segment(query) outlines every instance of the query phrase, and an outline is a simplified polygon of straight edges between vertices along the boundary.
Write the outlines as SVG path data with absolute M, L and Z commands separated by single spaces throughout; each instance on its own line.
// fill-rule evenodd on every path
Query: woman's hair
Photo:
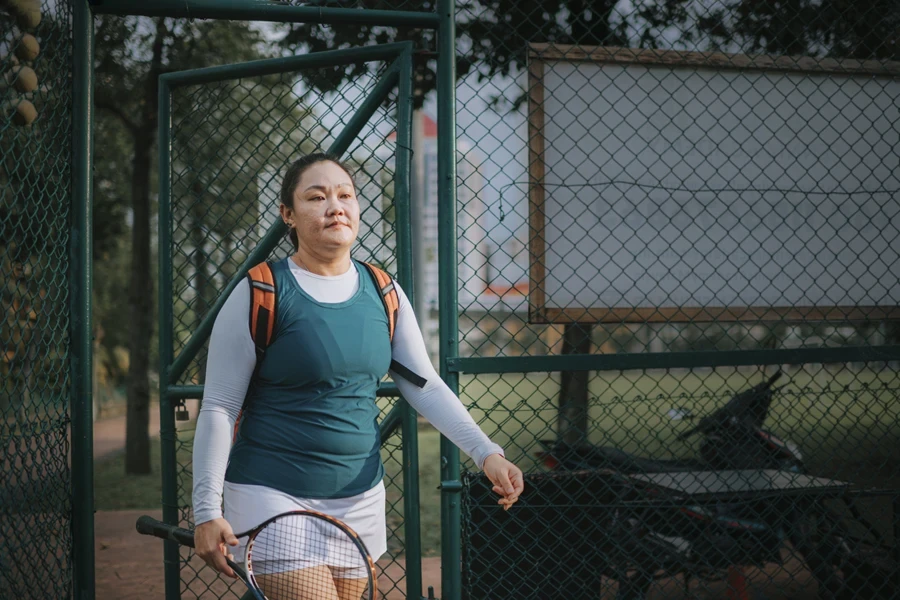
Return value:
M 294 192 L 303 174 L 308 168 L 314 164 L 325 161 L 334 163 L 346 172 L 355 188 L 355 183 L 349 167 L 334 156 L 326 153 L 312 153 L 301 158 L 295 161 L 290 165 L 285 174 L 280 194 L 281 204 L 293 208 L 293 198 Z M 297 249 L 299 244 L 295 229 L 291 229 L 289 235 L 295 250 Z

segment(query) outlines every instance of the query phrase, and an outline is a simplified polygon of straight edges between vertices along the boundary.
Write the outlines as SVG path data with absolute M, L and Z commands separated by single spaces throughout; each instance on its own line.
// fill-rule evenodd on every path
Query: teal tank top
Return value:
M 320 498 L 345 498 L 370 490 L 382 479 L 384 470 L 380 454 L 381 438 L 377 419 L 379 412 L 375 401 L 378 385 L 390 367 L 391 351 L 387 318 L 377 287 L 365 267 L 354 261 L 359 277 L 359 290 L 346 302 L 329 304 L 316 301 L 299 286 L 286 259 L 272 265 L 276 289 L 276 318 L 274 338 L 259 364 L 247 394 L 236 440 L 230 454 L 225 480 L 232 483 L 267 486 L 297 497 Z

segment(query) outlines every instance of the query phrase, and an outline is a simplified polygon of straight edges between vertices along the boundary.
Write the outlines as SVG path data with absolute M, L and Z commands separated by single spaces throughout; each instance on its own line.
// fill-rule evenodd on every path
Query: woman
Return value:
M 251 290 L 246 280 L 237 286 L 218 315 L 210 339 L 204 396 L 194 442 L 193 467 L 196 552 L 213 568 L 234 577 L 224 558 L 230 546 L 239 544 L 233 532 L 247 530 L 281 512 L 298 509 L 314 509 L 342 520 L 358 533 L 375 561 L 386 551 L 385 497 L 374 391 L 393 360 L 426 380 L 422 388 L 391 370 L 399 390 L 411 405 L 483 469 L 505 509 L 514 504 L 524 488 L 522 472 L 505 458 L 502 449 L 487 438 L 430 363 L 412 307 L 398 285 L 400 307 L 392 342 L 388 335 L 379 290 L 363 266 L 351 259 L 350 252 L 358 233 L 360 210 L 350 171 L 333 157 L 317 153 L 294 162 L 286 173 L 281 192 L 281 216 L 289 228 L 296 254 L 274 264 L 278 311 L 274 341 L 258 365 L 248 323 Z M 331 567 L 334 588 L 329 595 L 340 600 L 359 599 L 358 579 Z M 242 417 L 238 439 L 232 449 L 232 431 L 246 398 L 249 407 Z

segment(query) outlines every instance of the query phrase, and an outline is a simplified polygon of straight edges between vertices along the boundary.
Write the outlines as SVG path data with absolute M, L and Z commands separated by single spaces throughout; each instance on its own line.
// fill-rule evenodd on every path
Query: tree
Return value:
M 687 19 L 686 0 L 661 0 L 642 3 L 632 14 L 618 20 L 617 0 L 554 0 L 539 3 L 504 0 L 464 1 L 457 4 L 457 76 L 461 78 L 477 71 L 480 82 L 498 76 L 509 76 L 525 68 L 527 57 L 527 42 L 550 42 L 564 44 L 628 46 L 633 42 L 645 47 L 655 47 L 662 39 L 662 24 L 682 23 Z M 290 24 L 280 44 L 294 51 L 301 49 L 311 52 L 407 40 L 413 41 L 416 48 L 424 50 L 435 49 L 436 31 L 406 27 L 391 28 L 363 25 L 344 25 L 339 28 L 328 28 L 313 24 Z M 359 77 L 368 72 L 365 64 L 321 70 L 306 79 L 316 89 L 328 91 L 336 89 L 342 82 Z M 424 52 L 415 55 L 416 85 L 416 107 L 420 106 L 426 95 L 436 88 L 436 63 Z M 368 9 L 397 9 L 396 3 L 389 0 L 358 0 L 355 6 Z M 427 1 L 403 3 L 404 10 L 432 10 L 434 3 Z M 513 107 L 518 108 L 526 98 L 524 91 L 514 99 Z
M 527 42 L 654 48 L 669 48 L 675 45 L 702 51 L 731 47 L 734 51 L 863 59 L 898 59 L 900 55 L 900 5 L 894 0 L 859 2 L 852 0 L 733 0 L 722 2 L 687 0 L 648 0 L 632 3 L 632 11 L 623 14 L 619 0 L 551 0 L 537 3 L 514 0 L 460 0 L 457 5 L 457 75 L 462 78 L 476 71 L 481 81 L 522 72 L 526 66 Z M 435 31 L 405 27 L 391 28 L 363 25 L 325 27 L 315 24 L 293 24 L 287 27 L 281 44 L 292 50 L 318 51 L 411 39 L 419 50 L 435 48 Z M 319 90 L 334 90 L 342 83 L 368 72 L 364 65 L 319 70 L 307 81 Z M 421 98 L 436 87 L 434 62 L 419 54 L 416 65 Z M 387 10 L 399 8 L 394 0 L 355 0 L 355 7 Z M 403 10 L 433 10 L 434 0 L 404 1 Z M 526 98 L 524 92 L 513 98 L 513 108 L 518 108 Z M 334 1 L 335 6 L 345 6 L 346 2 Z
M 900 5 L 891 0 L 876 0 L 869 2 L 856 2 L 852 0 L 789 0 L 778 2 L 768 2 L 764 0 L 735 0 L 721 4 L 711 11 L 696 14 L 697 28 L 709 37 L 717 47 L 735 47 L 744 52 L 761 52 L 778 55 L 801 55 L 861 59 L 896 60 L 900 57 Z
M 197 21 L 104 16 L 97 19 L 95 29 L 96 59 L 96 108 L 118 121 L 130 144 L 131 167 L 128 171 L 128 195 L 131 200 L 132 226 L 131 260 L 128 290 L 129 322 L 129 371 L 127 381 L 127 408 L 126 473 L 150 473 L 149 420 L 150 392 L 149 376 L 150 341 L 153 337 L 154 302 L 151 256 L 151 236 L 152 198 L 155 191 L 153 173 L 157 126 L 158 77 L 165 72 L 256 59 L 267 56 L 265 41 L 259 32 L 245 23 L 220 21 Z
M 128 159 L 133 143 L 128 132 L 117 117 L 102 110 L 94 119 L 93 233 L 94 262 L 92 303 L 95 338 L 104 351 L 95 356 L 95 373 L 105 369 L 116 383 L 125 383 L 126 377 L 117 361 L 112 360 L 116 355 L 116 349 L 128 346 L 129 321 L 128 306 L 120 300 L 128 286 L 128 266 L 130 262 L 130 230 L 127 224 L 129 205 L 126 201 L 130 188 L 130 171 Z M 95 407 L 100 399 L 95 398 Z

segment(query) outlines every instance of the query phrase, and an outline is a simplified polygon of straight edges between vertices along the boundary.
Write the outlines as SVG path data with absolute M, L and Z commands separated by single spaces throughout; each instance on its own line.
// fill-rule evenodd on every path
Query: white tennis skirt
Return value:
M 324 513 L 342 521 L 358 534 L 375 562 L 386 552 L 385 488 L 382 481 L 366 492 L 346 498 L 322 499 L 298 498 L 277 490 L 263 486 L 230 483 L 226 481 L 224 485 L 224 516 L 236 534 L 244 532 L 281 513 L 296 510 L 311 510 Z M 284 560 L 280 557 L 253 557 L 254 572 L 258 574 L 283 572 L 327 564 L 338 568 L 346 565 L 336 565 L 327 551 L 320 555 Z M 239 546 L 231 550 L 238 561 L 245 561 L 246 538 L 239 538 Z M 350 578 L 357 576 L 352 567 L 344 576 Z

